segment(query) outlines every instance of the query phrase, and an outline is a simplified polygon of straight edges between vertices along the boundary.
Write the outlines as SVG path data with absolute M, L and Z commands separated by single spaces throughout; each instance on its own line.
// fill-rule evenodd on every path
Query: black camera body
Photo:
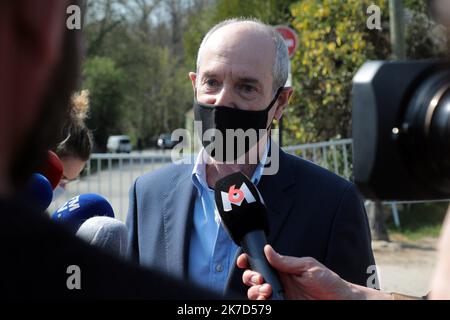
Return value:
M 354 181 L 365 197 L 378 200 L 425 200 L 450 198 L 450 66 L 447 62 L 437 61 L 414 61 L 400 62 L 372 61 L 364 64 L 358 71 L 353 80 L 352 102 L 353 158 Z

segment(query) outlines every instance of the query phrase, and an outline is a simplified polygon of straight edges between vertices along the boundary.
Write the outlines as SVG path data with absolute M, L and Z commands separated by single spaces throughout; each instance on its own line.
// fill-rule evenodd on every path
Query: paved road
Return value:
M 429 287 L 432 275 L 434 270 L 436 257 L 436 247 L 437 239 L 431 238 L 427 238 L 413 243 L 409 243 L 401 241 L 393 241 L 389 243 L 373 242 L 374 253 L 380 277 L 381 290 L 388 292 L 396 292 L 419 297 L 426 295 L 429 291 Z

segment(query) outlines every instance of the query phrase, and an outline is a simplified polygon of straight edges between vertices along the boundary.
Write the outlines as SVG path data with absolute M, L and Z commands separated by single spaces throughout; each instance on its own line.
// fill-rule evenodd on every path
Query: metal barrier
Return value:
M 343 177 L 348 180 L 353 180 L 352 161 L 352 139 L 344 139 L 340 140 L 334 140 L 323 142 L 313 143 L 286 147 L 284 150 L 290 153 L 298 155 L 319 165 Z M 400 220 L 397 207 L 397 202 L 381 202 L 384 204 L 390 206 L 395 226 L 400 228 Z M 366 200 L 365 203 L 366 208 L 368 208 L 372 205 L 372 201 Z
M 341 140 L 335 140 L 324 142 L 312 143 L 299 145 L 289 146 L 283 148 L 286 152 L 297 155 L 303 158 L 311 161 L 351 181 L 352 173 L 352 139 L 343 139 Z
M 128 192 L 135 179 L 147 172 L 152 171 L 170 163 L 171 159 L 169 152 L 143 152 L 145 153 L 122 154 L 92 154 L 81 177 L 76 181 L 69 183 L 66 187 L 66 192 L 52 203 L 48 212 L 53 212 L 58 208 L 67 200 L 76 195 L 86 193 L 95 193 L 100 194 L 105 197 L 112 206 L 118 219 L 125 221 L 128 208 Z

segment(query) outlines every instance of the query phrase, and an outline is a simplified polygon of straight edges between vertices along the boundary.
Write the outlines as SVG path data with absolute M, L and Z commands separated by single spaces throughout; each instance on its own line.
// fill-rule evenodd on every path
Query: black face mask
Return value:
M 202 144 L 212 158 L 220 162 L 233 161 L 245 154 L 261 139 L 261 130 L 267 131 L 271 124 L 267 125 L 269 112 L 277 100 L 283 88 L 281 86 L 277 91 L 272 101 L 265 109 L 257 111 L 243 110 L 225 106 L 219 106 L 201 103 L 194 99 L 194 111 L 195 121 L 201 121 L 202 127 L 201 138 Z M 250 129 L 256 130 L 256 139 L 247 139 L 243 145 L 243 148 L 238 148 L 236 136 L 232 142 L 233 137 L 226 133 L 228 128 L 234 131 L 240 129 L 245 132 Z M 211 135 L 205 140 L 212 140 L 204 142 L 205 132 L 210 129 L 215 129 Z M 226 149 L 227 144 L 233 146 L 233 149 Z M 216 137 L 220 134 L 222 139 Z M 231 150 L 235 152 L 230 153 Z

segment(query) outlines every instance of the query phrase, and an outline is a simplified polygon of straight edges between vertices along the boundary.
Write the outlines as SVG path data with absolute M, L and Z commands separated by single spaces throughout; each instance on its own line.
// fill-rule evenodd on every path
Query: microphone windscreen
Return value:
M 59 183 L 62 177 L 63 173 L 63 166 L 61 161 L 59 157 L 54 152 L 49 150 L 47 158 L 43 167 L 40 173 L 46 177 L 50 182 L 53 190 L 54 190 Z
M 242 238 L 249 232 L 257 230 L 264 230 L 267 236 L 269 231 L 267 216 L 267 211 L 265 206 L 262 202 L 260 195 L 255 185 L 241 172 L 237 172 L 227 176 L 217 181 L 215 185 L 215 197 L 216 205 L 224 227 L 237 245 L 240 245 Z
M 114 218 L 114 213 L 112 208 L 108 201 L 103 197 L 97 194 L 82 194 L 71 199 L 65 203 L 56 211 L 52 214 L 52 220 L 56 221 L 62 224 L 71 231 L 75 233 L 81 225 L 88 219 L 97 216 L 106 216 Z
M 128 245 L 128 234 L 126 225 L 122 222 L 113 218 L 105 216 L 97 216 L 87 220 L 81 225 L 76 233 L 77 236 L 90 244 L 114 255 L 125 258 Z
M 20 201 L 24 201 L 32 207 L 39 211 L 45 211 L 51 203 L 53 196 L 53 191 L 50 183 L 47 178 L 42 175 L 38 173 L 34 173 L 28 181 L 23 190 Z

